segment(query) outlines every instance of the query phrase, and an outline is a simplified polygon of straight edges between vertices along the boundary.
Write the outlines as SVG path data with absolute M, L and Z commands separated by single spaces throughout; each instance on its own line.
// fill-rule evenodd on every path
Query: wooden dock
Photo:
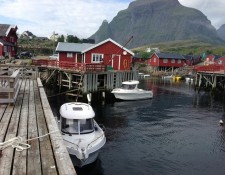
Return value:
M 36 80 L 28 79 L 19 79 L 19 92 L 16 100 L 14 104 L 0 104 L 0 175 L 70 175 L 74 175 L 76 174 L 75 170 L 65 146 L 64 146 L 62 137 L 51 109 L 43 87 L 42 86 L 40 79 Z M 14 149 L 11 145 L 6 145 L 9 140 L 15 138 L 13 145 L 18 147 Z M 20 139 L 17 138 L 22 137 L 22 143 L 29 145 L 19 144 Z M 30 148 L 27 147 L 30 145 Z

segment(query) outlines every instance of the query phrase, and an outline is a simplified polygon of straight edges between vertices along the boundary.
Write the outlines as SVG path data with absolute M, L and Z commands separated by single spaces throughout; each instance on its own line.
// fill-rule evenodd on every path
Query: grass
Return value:
M 132 49 L 133 52 L 146 52 L 147 48 L 159 48 L 160 52 L 166 52 L 184 54 L 191 54 L 198 55 L 204 53 L 209 54 L 222 55 L 220 56 L 225 55 L 225 44 L 223 45 L 217 45 L 209 43 L 202 42 L 195 40 L 187 40 L 183 41 L 174 41 L 162 43 L 153 44 L 147 45 L 140 47 Z

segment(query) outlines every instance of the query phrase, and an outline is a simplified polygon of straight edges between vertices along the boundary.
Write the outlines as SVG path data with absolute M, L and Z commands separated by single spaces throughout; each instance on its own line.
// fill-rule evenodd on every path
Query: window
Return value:
M 175 63 L 175 59 L 173 59 L 172 58 L 171 63 Z
M 154 62 L 156 62 L 156 58 L 154 58 Z
M 74 119 L 70 119 L 62 118 L 62 124 L 61 122 L 62 129 L 61 127 L 62 132 L 72 134 L 77 134 L 79 133 L 78 120 Z
M 92 63 L 100 63 L 103 59 L 103 54 L 92 54 Z
M 221 65 L 223 62 L 222 60 L 219 60 L 218 63 L 219 64 Z
M 67 53 L 67 57 L 70 58 L 74 57 L 73 56 L 73 54 L 71 53 Z
M 168 63 L 168 59 L 163 59 L 163 63 Z
M 94 131 L 94 126 L 93 119 L 81 119 L 79 120 L 80 124 L 80 134 L 85 134 L 90 133 Z
M 182 63 L 181 62 L 181 60 L 178 60 L 178 64 Z
M 67 119 L 62 117 L 61 124 L 61 130 L 63 133 L 72 134 L 86 134 L 90 133 L 94 131 L 94 124 L 93 119 Z

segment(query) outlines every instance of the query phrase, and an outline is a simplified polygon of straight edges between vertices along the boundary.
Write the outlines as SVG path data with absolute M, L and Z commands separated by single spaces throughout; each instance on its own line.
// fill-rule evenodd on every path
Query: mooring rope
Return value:
M 36 137 L 28 139 L 23 141 L 22 137 L 18 136 L 19 137 L 15 137 L 4 142 L 0 143 L 0 150 L 2 150 L 6 148 L 11 146 L 11 147 L 16 149 L 16 151 L 21 151 L 29 149 L 32 146 L 29 144 L 25 142 L 28 142 L 32 140 L 38 139 L 49 135 L 60 131 L 58 130 L 55 131 L 53 131 L 45 134 L 41 136 Z

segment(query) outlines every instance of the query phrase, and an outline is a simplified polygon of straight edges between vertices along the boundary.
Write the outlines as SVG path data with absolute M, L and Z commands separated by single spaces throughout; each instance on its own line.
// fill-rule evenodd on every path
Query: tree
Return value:
M 80 43 L 80 39 L 77 37 L 72 35 L 68 35 L 67 38 L 67 42 L 72 43 Z
M 146 60 L 150 58 L 150 53 L 148 52 L 143 52 L 141 55 L 144 60 Z
M 65 41 L 64 35 L 61 35 L 57 40 L 57 42 L 64 42 L 64 39 Z

